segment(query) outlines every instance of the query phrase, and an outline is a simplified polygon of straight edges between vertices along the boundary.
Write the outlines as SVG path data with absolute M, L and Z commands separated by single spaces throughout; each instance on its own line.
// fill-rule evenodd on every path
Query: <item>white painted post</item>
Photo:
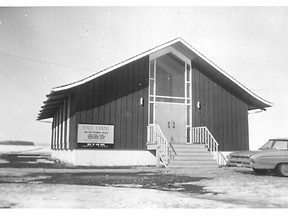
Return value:
M 157 162 L 156 166 L 159 167 L 160 167 L 160 157 L 159 153 L 160 149 L 159 150 L 160 146 L 158 144 L 156 151 L 156 156 Z

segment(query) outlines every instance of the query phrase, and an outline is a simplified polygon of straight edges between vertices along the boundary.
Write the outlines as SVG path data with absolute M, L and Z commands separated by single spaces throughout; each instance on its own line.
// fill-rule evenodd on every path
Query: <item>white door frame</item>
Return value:
M 161 50 L 151 54 L 149 57 L 149 90 L 148 99 L 149 103 L 148 110 L 148 121 L 149 125 L 155 124 L 156 114 L 155 105 L 156 103 L 175 104 L 181 104 L 187 106 L 187 110 L 186 117 L 187 120 L 186 125 L 186 131 L 187 143 L 192 143 L 192 85 L 192 71 L 191 60 L 178 51 L 172 47 L 168 47 Z M 160 96 L 156 95 L 156 70 L 157 58 L 169 53 L 172 53 L 185 62 L 185 87 L 184 89 L 185 93 L 183 97 Z M 158 101 L 159 99 L 166 100 L 165 102 Z

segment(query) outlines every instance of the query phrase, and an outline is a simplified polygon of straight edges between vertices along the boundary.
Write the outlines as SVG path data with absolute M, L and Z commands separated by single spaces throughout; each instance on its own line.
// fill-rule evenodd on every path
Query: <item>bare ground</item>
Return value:
M 116 167 L 108 169 L 101 167 L 74 167 L 51 160 L 49 151 L 28 149 L 18 151 L 0 151 L 0 208 L 81 208 L 111 209 L 126 208 L 140 209 L 155 208 L 207 209 L 240 208 L 288 208 L 288 195 L 287 178 L 280 177 L 272 172 L 265 175 L 256 175 L 251 169 L 237 168 L 199 169 L 164 169 L 149 167 Z

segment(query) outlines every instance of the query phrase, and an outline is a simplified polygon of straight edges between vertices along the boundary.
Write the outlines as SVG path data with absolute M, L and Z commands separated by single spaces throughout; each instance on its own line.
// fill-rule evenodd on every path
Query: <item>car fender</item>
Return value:
M 251 163 L 252 161 L 251 166 L 252 168 L 261 169 L 274 169 L 276 168 L 278 164 L 286 162 L 287 164 L 288 160 L 288 152 L 286 151 L 273 150 L 269 151 L 265 151 L 261 152 L 255 154 L 250 157 Z

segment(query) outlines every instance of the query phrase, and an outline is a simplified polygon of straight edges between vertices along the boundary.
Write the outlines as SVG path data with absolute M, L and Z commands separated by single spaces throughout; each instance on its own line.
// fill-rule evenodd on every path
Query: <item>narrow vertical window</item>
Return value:
M 150 103 L 150 111 L 149 124 L 153 124 L 154 122 L 154 104 L 152 103 Z
M 190 65 L 188 64 L 186 64 L 186 74 L 187 72 L 186 77 L 188 83 L 190 80 Z
M 150 78 L 154 78 L 154 60 L 153 60 L 151 61 L 150 62 Z
M 154 80 L 150 80 L 150 95 L 154 95 Z
M 190 83 L 187 83 L 186 91 L 187 89 L 186 97 L 189 98 L 190 98 Z
M 187 127 L 187 143 L 190 143 L 191 141 L 191 134 L 190 136 L 191 132 L 191 128 L 189 127 Z
M 190 107 L 188 104 L 187 109 L 187 125 L 190 126 L 190 115 L 191 117 L 190 112 Z

